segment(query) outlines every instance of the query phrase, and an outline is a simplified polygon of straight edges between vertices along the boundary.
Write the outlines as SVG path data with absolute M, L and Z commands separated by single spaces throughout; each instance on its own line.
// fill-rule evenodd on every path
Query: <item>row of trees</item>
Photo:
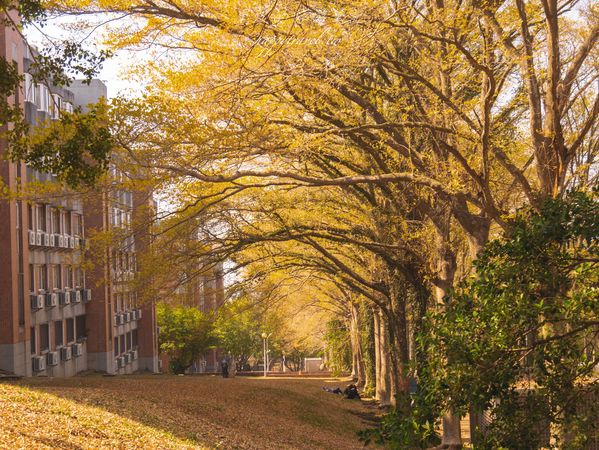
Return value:
M 264 365 L 263 341 L 262 334 L 267 333 L 269 341 L 269 371 L 275 361 L 285 365 L 287 371 L 301 371 L 302 361 L 305 357 L 317 355 L 322 349 L 304 340 L 296 341 L 294 335 L 285 330 L 284 322 L 270 311 L 262 311 L 247 298 L 239 297 L 229 301 L 217 311 L 202 313 L 197 307 L 164 303 L 157 303 L 157 319 L 160 330 L 159 340 L 160 350 L 169 356 L 170 368 L 175 374 L 184 373 L 196 362 L 207 354 L 208 350 L 218 348 L 223 352 L 230 366 L 230 373 L 237 371 L 253 370 L 260 361 Z
M 269 294 L 284 303 L 290 290 L 299 289 L 308 305 L 316 304 L 349 329 L 353 375 L 384 404 L 396 404 L 380 435 L 402 448 L 433 446 L 441 423 L 443 448 L 461 448 L 460 417 L 469 412 L 476 446 L 521 448 L 515 429 L 546 423 L 552 439 L 532 438 L 526 449 L 550 444 L 560 448 L 583 448 L 591 437 L 593 413 L 588 408 L 598 388 L 591 374 L 597 362 L 597 203 L 596 192 L 599 100 L 597 47 L 599 20 L 596 4 L 567 0 L 476 2 L 448 1 L 311 1 L 161 2 L 134 0 L 109 5 L 91 0 L 54 0 L 48 4 L 58 12 L 99 17 L 108 23 L 106 33 L 113 48 L 150 51 L 151 60 L 132 71 L 149 86 L 144 98 L 115 100 L 110 111 L 111 133 L 122 161 L 131 161 L 130 172 L 165 196 L 158 241 L 176 261 L 232 260 L 235 282 L 253 289 L 280 278 L 294 280 Z M 412 378 L 419 387 L 414 403 L 407 401 Z M 491 428 L 482 423 L 485 410 L 494 418 Z M 199 240 L 201 245 L 174 244 Z

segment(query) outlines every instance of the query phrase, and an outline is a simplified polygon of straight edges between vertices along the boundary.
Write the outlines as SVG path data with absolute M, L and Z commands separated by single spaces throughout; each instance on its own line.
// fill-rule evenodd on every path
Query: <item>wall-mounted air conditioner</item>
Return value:
M 47 233 L 43 233 L 43 244 L 45 247 L 49 247 L 50 245 L 50 235 Z
M 84 302 L 88 302 L 91 301 L 92 297 L 92 294 L 91 289 L 84 289 L 80 292 L 82 292 L 82 299 Z
M 45 306 L 48 307 L 54 307 L 58 305 L 58 294 L 56 293 L 49 293 L 44 296 L 46 296 L 45 301 Z
M 81 343 L 77 343 L 72 345 L 72 352 L 73 356 L 77 357 L 82 356 L 83 352 L 83 344 Z
M 71 360 L 72 356 L 72 350 L 71 346 L 65 346 L 67 347 L 62 347 L 60 351 L 61 353 L 61 357 L 62 361 L 66 361 Z
M 142 317 L 142 311 L 139 307 L 137 310 L 136 316 L 137 314 L 137 320 L 140 320 Z
M 37 310 L 43 308 L 44 304 L 44 295 L 42 294 L 32 294 L 30 295 L 31 303 L 31 309 L 33 310 Z
M 28 230 L 28 242 L 30 246 L 32 246 L 36 245 L 36 234 L 34 231 L 30 230 Z
M 73 237 L 69 237 L 69 247 L 72 249 L 76 248 L 75 247 L 75 238 Z
M 80 290 L 76 290 L 72 292 L 71 297 L 71 302 L 76 303 L 82 302 L 81 301 L 81 292 Z
M 138 359 L 138 352 L 137 350 L 133 350 L 131 353 L 131 357 L 132 361 L 134 361 Z
M 58 236 L 58 241 L 57 246 L 61 248 L 64 248 L 64 236 L 60 234 L 56 236 Z
M 36 238 L 35 245 L 40 246 L 42 245 L 43 240 L 42 233 L 44 232 L 38 231 L 36 234 Z
M 45 370 L 46 368 L 46 358 L 43 356 L 33 356 L 32 359 L 32 367 L 34 372 L 40 372 Z
M 47 365 L 50 366 L 54 366 L 58 365 L 59 361 L 59 356 L 58 352 L 49 352 L 47 355 Z

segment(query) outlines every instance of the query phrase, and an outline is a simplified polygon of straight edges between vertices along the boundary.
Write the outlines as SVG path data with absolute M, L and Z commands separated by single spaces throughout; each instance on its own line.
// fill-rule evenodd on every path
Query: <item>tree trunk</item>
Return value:
M 359 315 L 359 307 L 357 303 L 352 302 L 350 306 L 350 333 L 352 356 L 352 378 L 355 380 L 358 387 L 364 387 L 365 383 L 365 377 L 364 360 L 362 350 Z
M 385 406 L 390 405 L 390 379 L 387 346 L 388 348 L 387 325 L 384 316 L 381 310 L 378 307 L 374 312 L 375 342 L 375 352 L 377 372 L 376 377 L 376 393 L 375 398 L 379 401 L 380 405 Z
M 445 300 L 448 293 L 453 285 L 456 268 L 456 263 L 455 256 L 450 246 L 449 239 L 449 218 L 448 210 L 445 214 L 438 216 L 433 219 L 437 232 L 437 275 L 434 288 L 435 299 L 440 308 L 445 308 Z M 443 429 L 442 444 L 443 448 L 447 448 L 458 449 L 462 447 L 461 435 L 460 418 L 451 407 L 443 417 Z

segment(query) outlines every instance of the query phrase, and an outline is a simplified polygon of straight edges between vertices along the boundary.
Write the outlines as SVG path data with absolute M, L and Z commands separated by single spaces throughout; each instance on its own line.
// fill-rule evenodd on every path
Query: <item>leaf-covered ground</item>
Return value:
M 190 377 L 140 375 L 119 377 L 93 376 L 65 379 L 38 378 L 0 384 L 0 449 L 32 448 L 109 449 L 183 449 L 187 448 L 258 449 L 362 449 L 356 432 L 372 425 L 375 409 L 367 404 L 324 392 L 322 386 L 345 386 L 346 382 L 333 380 L 238 378 L 224 379 L 212 376 Z

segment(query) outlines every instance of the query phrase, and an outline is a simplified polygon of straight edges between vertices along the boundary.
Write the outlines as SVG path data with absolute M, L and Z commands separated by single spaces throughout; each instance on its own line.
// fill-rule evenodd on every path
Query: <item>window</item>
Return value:
M 33 224 L 34 220 L 33 208 L 32 205 L 29 204 L 27 208 L 28 214 L 28 226 L 30 230 L 33 230 L 34 228 Z
M 57 289 L 61 289 L 62 287 L 62 270 L 60 265 L 54 265 L 53 268 L 53 287 Z
M 71 235 L 71 216 L 70 212 L 65 212 L 63 217 L 63 221 L 65 234 Z
M 133 348 L 137 348 L 138 344 L 138 330 L 136 329 L 132 331 L 132 344 Z
M 35 281 L 34 266 L 33 264 L 29 264 L 29 278 L 30 284 L 29 282 L 30 292 L 35 292 Z
M 76 324 L 75 322 L 76 330 L 76 336 L 77 340 L 81 339 L 86 337 L 86 317 L 85 315 L 81 315 L 76 317 Z
M 38 289 L 44 289 L 44 290 L 48 288 L 47 266 L 45 265 L 41 265 L 37 267 L 38 271 Z
M 19 201 L 17 201 L 15 207 L 16 205 L 16 228 L 19 229 L 21 228 L 21 202 Z
M 56 209 L 52 209 L 51 211 L 51 215 L 52 233 L 60 234 L 61 233 L 60 226 L 60 212 Z
M 40 84 L 39 86 L 38 84 L 38 92 L 39 96 L 37 104 L 38 108 L 38 110 L 44 111 L 48 111 L 49 102 L 48 99 L 49 95 L 48 88 L 44 85 Z
M 25 80 L 24 84 L 25 92 L 25 101 L 33 103 L 35 103 L 35 86 L 32 75 L 27 73 L 24 74 Z
M 46 208 L 44 205 L 40 205 L 36 207 L 37 211 L 37 224 L 38 230 L 45 231 L 46 229 Z
M 125 335 L 121 335 L 120 338 L 119 348 L 121 353 L 124 353 L 126 350 L 125 339 Z
M 49 327 L 48 323 L 45 323 L 40 325 L 40 351 L 45 351 L 49 350 Z
M 74 235 L 79 236 L 83 236 L 83 220 L 82 215 L 78 214 L 73 214 Z
M 117 337 L 115 337 L 114 340 L 114 356 L 118 356 L 119 354 L 119 341 Z
M 72 287 L 74 286 L 73 281 L 73 272 L 72 267 L 68 266 L 64 266 L 64 286 L 67 287 Z
M 74 271 L 74 277 L 75 275 L 74 283 L 76 288 L 80 288 L 83 286 L 83 282 L 82 269 L 81 271 L 80 267 L 76 267 Z
M 66 335 L 67 343 L 72 343 L 75 339 L 74 320 L 73 318 L 70 318 L 66 319 Z
M 36 331 L 35 327 L 31 327 L 30 332 L 30 340 L 31 354 L 33 355 L 37 353 L 36 346 L 36 335 L 35 331 Z
M 51 107 L 52 115 L 54 119 L 59 119 L 60 117 L 60 111 L 62 108 L 62 99 L 60 95 L 56 94 L 52 94 L 52 102 Z
M 63 324 L 62 320 L 61 320 L 53 322 L 55 326 L 55 330 L 54 339 L 55 347 L 59 347 L 63 345 L 64 341 L 63 332 Z
M 132 340 L 131 336 L 131 332 L 127 332 L 129 333 L 126 333 L 126 349 L 127 351 L 131 349 L 131 344 Z

